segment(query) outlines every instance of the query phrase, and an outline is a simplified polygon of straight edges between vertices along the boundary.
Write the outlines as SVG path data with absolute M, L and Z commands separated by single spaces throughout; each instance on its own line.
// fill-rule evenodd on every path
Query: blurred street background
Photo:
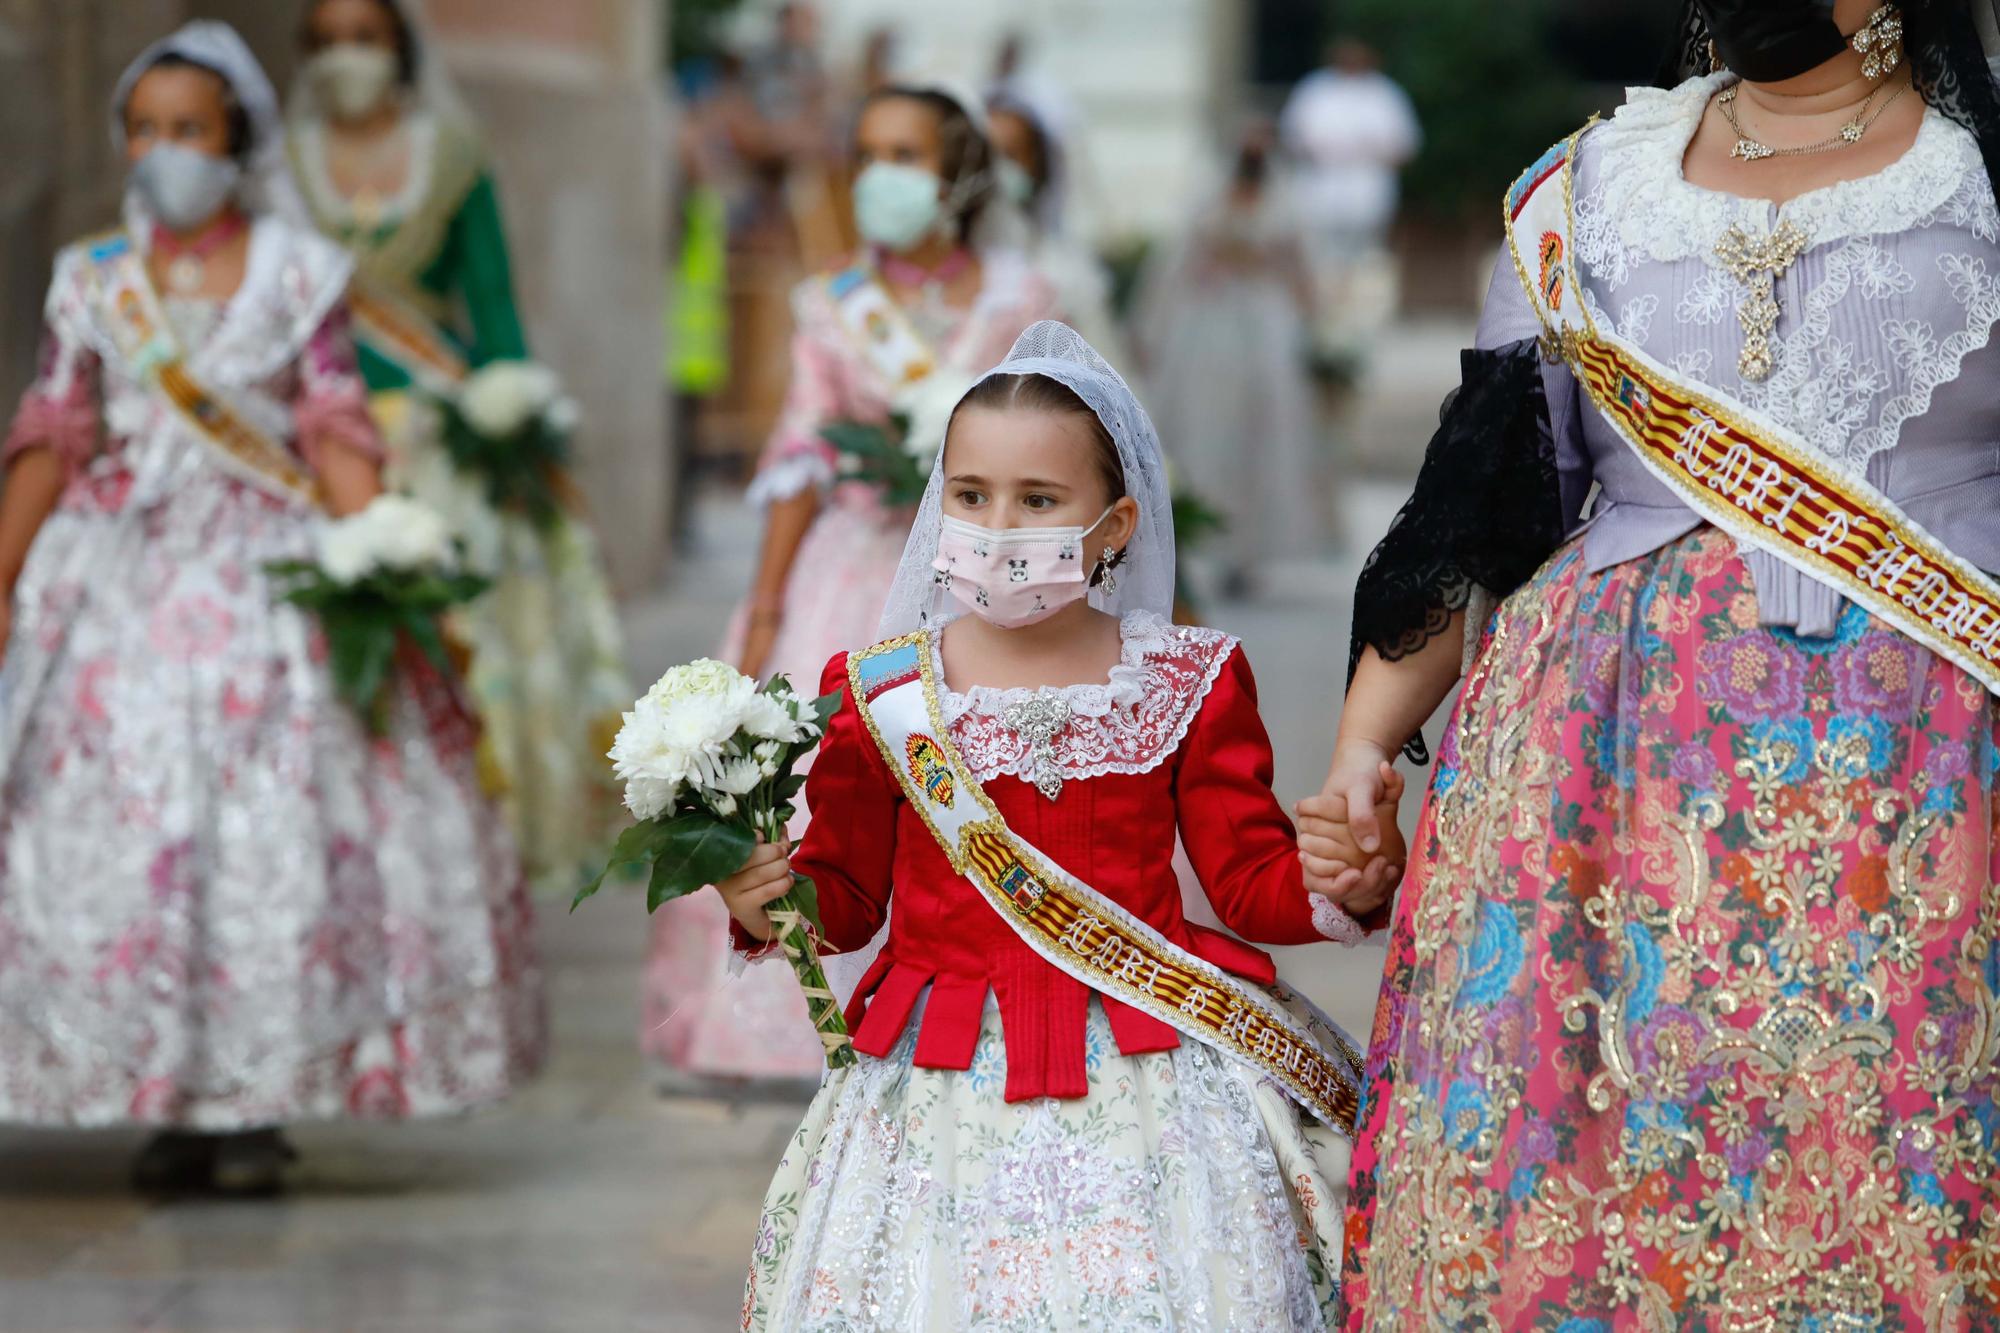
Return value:
M 1359 564 L 1406 494 L 1472 328 L 1499 236 L 1499 196 L 1514 173 L 1628 82 L 1647 82 L 1666 38 L 1666 7 L 1632 0 L 825 0 L 817 6 L 722 0 L 431 0 L 427 13 L 491 143 L 532 344 L 584 405 L 578 469 L 622 604 L 635 681 L 715 649 L 751 575 L 759 521 L 742 497 L 786 389 L 791 286 L 854 249 L 844 159 L 856 101 L 869 87 L 915 77 L 1019 94 L 1059 129 L 1066 171 L 1051 227 L 1101 264 L 1126 367 L 1180 397 L 1258 375 L 1302 412 L 1304 452 L 1283 484 L 1307 495 L 1310 528 L 1277 550 L 1249 542 L 1264 520 L 1257 496 L 1209 481 L 1200 498 L 1230 522 L 1189 556 L 1198 615 L 1241 636 L 1256 667 L 1287 801 L 1315 790 L 1330 750 L 1347 663 L 1347 597 Z M 126 1167 L 141 1135 L 0 1132 L 0 1333 L 106 1330 L 708 1330 L 734 1326 L 763 1186 L 804 1105 L 801 1088 L 667 1079 L 639 1056 L 639 976 L 648 936 L 640 905 L 627 897 L 573 914 L 542 903 L 556 1054 L 540 1084 L 504 1106 L 462 1122 L 297 1129 L 305 1163 L 288 1194 L 271 1202 L 150 1203 L 129 1193 Z M 122 175 L 104 132 L 110 84 L 142 45 L 190 16 L 222 17 L 241 27 L 282 87 L 296 61 L 294 0 L 0 0 L 0 398 L 10 402 L 29 376 L 49 262 L 59 244 L 113 222 Z M 1256 245 L 1291 247 L 1305 267 L 1261 363 L 1203 316 L 1233 299 L 1243 237 L 1216 222 L 1228 198 L 1252 198 Z M 1382 954 L 1324 947 L 1280 961 L 1296 983 L 1365 1041 Z M 1254 412 L 1201 414 L 1199 401 L 1174 413 L 1213 437 L 1166 439 L 1178 463 L 1205 478 L 1257 457 L 1270 432 Z

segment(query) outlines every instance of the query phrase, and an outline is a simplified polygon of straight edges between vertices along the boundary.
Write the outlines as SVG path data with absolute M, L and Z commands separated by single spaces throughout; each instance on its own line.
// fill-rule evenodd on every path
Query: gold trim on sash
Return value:
M 869 363 L 892 391 L 927 378 L 937 367 L 939 357 L 897 301 L 889 293 L 870 264 L 857 263 L 823 280 L 839 321 Z
M 1732 536 L 1824 582 L 2000 694 L 2000 582 L 1956 555 L 1868 482 L 1829 466 L 1809 448 L 1710 386 L 1690 387 L 1646 354 L 1599 328 L 1580 295 L 1573 244 L 1575 146 L 1582 132 L 1565 144 L 1560 169 L 1507 201 L 1509 248 L 1519 277 L 1545 330 L 1544 354 L 1569 366 L 1588 398 L 1642 462 L 1702 518 Z M 1560 176 L 1561 213 L 1551 217 L 1547 193 Z M 1524 257 L 1524 231 L 1532 236 L 1535 270 Z
M 853 655 L 849 663 L 850 698 L 906 796 L 951 862 L 1039 955 L 1066 974 L 1268 1074 L 1305 1110 L 1350 1137 L 1357 1119 L 1361 1058 L 1331 1027 L 1321 1039 L 1271 998 L 1167 940 L 1160 933 L 1070 875 L 1013 833 L 958 754 L 939 706 L 929 635 L 922 630 Z M 884 732 L 863 675 L 870 660 L 914 646 L 913 674 L 876 690 L 876 700 L 914 688 L 920 690 L 928 727 L 898 741 Z M 955 837 L 944 827 L 968 801 L 983 816 L 961 824 Z
M 404 369 L 413 379 L 449 389 L 462 384 L 470 372 L 466 360 L 436 332 L 434 326 L 414 307 L 385 292 L 376 284 L 361 278 L 350 289 L 349 300 L 357 335 L 383 356 Z
M 97 302 L 123 353 L 140 376 L 153 385 L 199 436 L 252 478 L 318 507 L 324 502 L 319 478 L 280 443 L 270 438 L 193 375 L 174 342 L 140 252 L 127 235 L 94 247 L 89 258 L 96 273 Z

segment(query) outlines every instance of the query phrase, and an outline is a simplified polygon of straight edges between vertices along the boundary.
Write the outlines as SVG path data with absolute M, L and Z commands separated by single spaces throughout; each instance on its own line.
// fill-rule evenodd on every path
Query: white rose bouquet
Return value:
M 451 607 L 474 599 L 486 590 L 487 580 L 463 570 L 446 522 L 434 511 L 409 497 L 380 495 L 359 513 L 324 524 L 317 533 L 313 559 L 275 562 L 265 568 L 280 584 L 280 598 L 315 614 L 327 639 L 335 687 L 379 735 L 387 729 L 390 680 L 397 653 L 407 641 L 443 672 L 453 668 L 438 619 Z
M 888 426 L 849 420 L 831 423 L 821 433 L 841 456 L 841 479 L 874 485 L 881 491 L 884 503 L 893 508 L 914 507 L 923 497 L 936 454 L 941 447 L 954 409 L 975 381 L 952 372 L 936 371 L 900 389 L 892 401 Z
M 721 662 L 705 659 L 669 670 L 627 714 L 609 755 L 625 788 L 625 803 L 638 822 L 619 837 L 606 870 L 578 893 L 571 909 L 593 895 L 614 871 L 646 874 L 648 911 L 717 882 L 741 870 L 761 839 L 774 844 L 782 839 L 805 779 L 794 771 L 800 759 L 816 747 L 837 705 L 838 695 L 806 700 L 780 675 L 760 690 L 752 680 Z M 831 1068 L 855 1062 L 846 1027 L 820 964 L 815 937 L 820 920 L 813 882 L 799 875 L 791 892 L 768 905 L 778 944 L 800 981 Z
M 564 472 L 569 459 L 569 442 L 581 417 L 576 403 L 563 392 L 559 379 L 548 367 L 526 360 L 495 361 L 469 375 L 454 397 L 441 401 L 444 441 L 456 467 L 483 480 L 489 500 L 497 507 L 524 512 L 540 526 L 554 521 L 564 510 L 568 484 Z

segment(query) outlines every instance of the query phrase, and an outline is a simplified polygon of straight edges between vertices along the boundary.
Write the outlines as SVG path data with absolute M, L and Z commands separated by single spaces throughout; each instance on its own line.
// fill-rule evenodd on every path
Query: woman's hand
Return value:
M 776 929 L 765 908 L 792 889 L 793 877 L 789 861 L 790 843 L 769 844 L 760 840 L 759 845 L 740 871 L 715 885 L 733 919 L 753 938 L 767 942 L 775 937 Z
M 1349 740 L 1338 745 L 1323 792 L 1298 804 L 1301 857 L 1307 889 L 1334 901 L 1352 915 L 1361 916 L 1378 908 L 1389 897 L 1400 877 L 1407 852 L 1397 822 L 1397 809 L 1405 784 L 1380 746 L 1369 742 Z

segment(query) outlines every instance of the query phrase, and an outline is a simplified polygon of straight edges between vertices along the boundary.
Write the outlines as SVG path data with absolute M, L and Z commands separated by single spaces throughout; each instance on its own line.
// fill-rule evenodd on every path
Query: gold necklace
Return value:
M 1735 105 L 1740 85 L 1732 85 L 1717 95 L 1717 102 L 1725 120 L 1738 138 L 1729 155 L 1749 163 L 1775 157 L 1791 157 L 1815 154 L 1851 146 L 1861 141 L 1866 132 L 1912 84 L 1905 79 L 1871 113 L 1870 107 L 1886 85 L 1875 88 L 1858 108 L 1854 117 L 1836 135 L 1812 144 L 1796 147 L 1774 148 L 1750 136 L 1740 123 Z

